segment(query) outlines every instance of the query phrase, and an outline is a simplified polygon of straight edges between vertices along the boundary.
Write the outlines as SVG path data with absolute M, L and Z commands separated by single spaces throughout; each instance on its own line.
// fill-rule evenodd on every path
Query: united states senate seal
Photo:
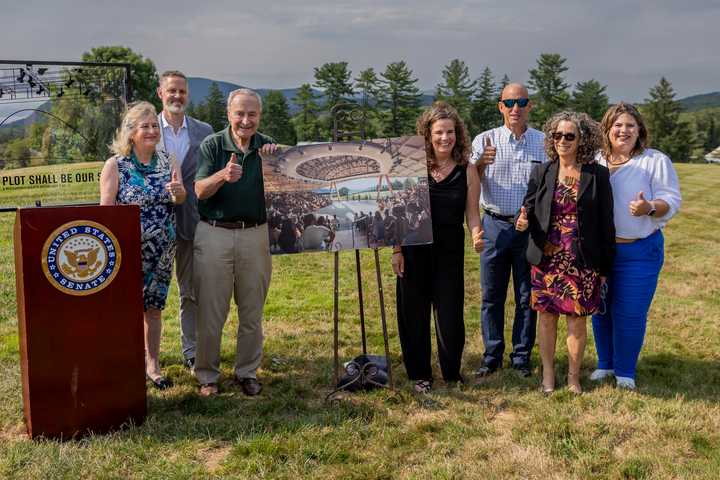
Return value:
M 79 220 L 66 223 L 55 230 L 45 241 L 41 259 L 43 272 L 50 283 L 59 290 L 70 295 L 85 296 L 98 292 L 110 285 L 119 270 L 121 262 L 121 251 L 118 241 L 108 228 L 98 223 L 86 220 Z

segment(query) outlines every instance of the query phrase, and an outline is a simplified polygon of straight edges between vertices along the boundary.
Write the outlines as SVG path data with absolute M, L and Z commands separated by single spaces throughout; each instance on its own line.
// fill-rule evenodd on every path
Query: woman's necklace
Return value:
M 572 187 L 578 181 L 580 173 L 578 166 L 564 166 L 560 165 L 559 177 L 561 178 L 561 182 L 568 187 Z
M 439 181 L 443 179 L 447 173 L 450 167 L 452 167 L 453 163 L 452 161 L 448 160 L 441 165 L 433 164 L 430 169 L 430 173 L 435 181 Z
M 618 167 L 621 166 L 630 161 L 631 157 L 629 155 L 626 159 L 619 161 L 614 161 L 615 156 L 611 155 L 608 161 L 609 164 L 614 167 Z

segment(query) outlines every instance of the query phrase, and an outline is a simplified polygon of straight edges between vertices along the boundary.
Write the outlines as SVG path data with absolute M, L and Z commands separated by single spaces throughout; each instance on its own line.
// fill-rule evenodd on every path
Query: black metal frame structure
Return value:
M 82 62 L 46 60 L 0 60 L 0 73 L 4 70 L 11 70 L 9 76 L 0 74 L 0 104 L 38 102 L 73 95 L 85 97 L 96 90 L 101 90 L 103 79 L 99 77 L 87 76 L 83 69 L 106 68 L 123 69 L 122 87 L 123 95 L 122 99 L 126 104 L 130 102 L 132 97 L 132 84 L 131 79 L 132 67 L 131 63 L 93 62 Z M 16 114 L 22 112 L 31 111 L 49 116 L 58 121 L 87 141 L 75 128 L 66 121 L 48 112 L 38 108 L 23 108 L 8 115 L 0 121 L 0 126 Z M 0 213 L 17 211 L 17 207 L 5 207 L 0 209 Z M 41 206 L 40 201 L 36 199 L 36 206 Z M 4 68 L 3 65 L 12 65 L 12 68 Z

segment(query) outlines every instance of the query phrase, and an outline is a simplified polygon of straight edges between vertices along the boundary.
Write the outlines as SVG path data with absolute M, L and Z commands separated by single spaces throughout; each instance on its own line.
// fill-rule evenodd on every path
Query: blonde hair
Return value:
M 149 116 L 157 117 L 157 112 L 155 108 L 151 103 L 145 101 L 141 101 L 129 105 L 122 119 L 120 127 L 117 129 L 116 134 L 109 148 L 112 153 L 123 156 L 129 156 L 132 150 L 132 143 L 131 138 L 134 134 L 141 120 Z

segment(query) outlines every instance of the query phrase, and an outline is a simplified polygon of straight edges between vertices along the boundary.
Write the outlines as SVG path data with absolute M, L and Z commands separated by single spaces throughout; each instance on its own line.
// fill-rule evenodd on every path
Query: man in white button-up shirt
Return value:
M 194 184 L 200 144 L 205 137 L 213 133 L 210 125 L 185 115 L 189 92 L 186 75 L 178 71 L 166 71 L 161 75 L 157 93 L 163 104 L 163 109 L 158 118 L 161 128 L 161 140 L 157 147 L 169 154 L 174 154 L 188 198 L 183 204 L 176 207 L 177 236 L 176 243 L 176 272 L 180 296 L 180 313 L 181 339 L 184 362 L 190 368 L 194 367 L 196 339 L 196 312 L 197 308 L 192 281 L 193 265 L 193 242 L 196 226 L 199 220 Z
M 501 367 L 505 348 L 504 335 L 504 310 L 510 277 L 512 273 L 516 306 L 512 334 L 511 366 L 516 369 L 524 376 L 530 376 L 530 354 L 535 341 L 536 314 L 530 307 L 530 268 L 526 259 L 528 233 L 515 231 L 513 220 L 523 202 L 533 165 L 547 161 L 544 149 L 544 136 L 542 132 L 528 127 L 528 115 L 532 107 L 527 88 L 520 84 L 511 83 L 503 89 L 498 107 L 503 116 L 504 125 L 481 133 L 473 140 L 471 162 L 477 166 L 481 177 L 481 208 L 484 212 L 482 220 L 485 247 L 481 255 L 481 276 L 482 296 L 481 319 L 483 340 L 485 348 L 483 362 L 476 372 L 477 377 L 487 375 Z

